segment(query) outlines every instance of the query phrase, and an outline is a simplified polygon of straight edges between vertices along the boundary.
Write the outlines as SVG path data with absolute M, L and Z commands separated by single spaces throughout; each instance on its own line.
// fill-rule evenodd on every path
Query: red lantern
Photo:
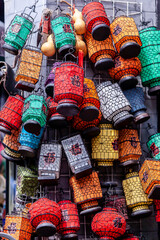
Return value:
M 60 223 L 57 228 L 57 230 L 63 237 L 63 239 L 78 239 L 77 236 L 76 232 L 80 230 L 80 223 L 78 214 L 78 210 L 76 204 L 75 204 L 68 200 L 63 200 L 58 203 L 60 207 L 62 214 L 62 219 Z
M 119 214 L 115 208 L 110 207 L 106 207 L 100 212 L 96 214 L 93 218 L 91 226 L 93 232 L 100 236 L 100 239 L 107 240 L 114 240 L 114 239 L 119 237 L 125 233 L 126 229 L 126 222 L 123 216 Z
M 30 206 L 29 210 L 30 216 L 30 220 L 31 224 L 35 229 L 36 227 L 36 233 L 40 236 L 46 236 L 46 237 L 54 235 L 56 231 L 56 228 L 59 224 L 61 220 L 61 211 L 59 205 L 55 202 L 46 198 L 43 198 L 39 199 Z
M 24 98 L 18 95 L 14 96 L 9 96 L 1 111 L 0 112 L 0 131 L 3 132 L 7 134 L 11 134 L 11 129 L 18 130 L 20 127 L 22 122 L 21 118 L 22 118 L 23 107 L 24 103 Z
M 135 236 L 132 234 L 127 234 L 127 236 L 123 237 L 122 240 L 139 240 L 139 237 Z
M 155 206 L 155 214 L 156 222 L 160 222 L 160 200 L 158 200 L 154 199 L 153 201 Z

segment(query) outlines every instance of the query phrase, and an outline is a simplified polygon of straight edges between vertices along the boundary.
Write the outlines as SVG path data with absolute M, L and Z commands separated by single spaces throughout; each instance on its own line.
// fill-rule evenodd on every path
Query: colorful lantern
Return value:
M 103 210 L 95 215 L 93 218 L 91 225 L 92 231 L 98 235 L 99 235 L 100 239 L 108 239 L 113 240 L 121 236 L 125 233 L 126 229 L 126 222 L 124 218 L 121 214 L 119 214 L 115 208 L 109 207 L 105 207 L 107 208 L 103 208 Z
M 35 88 L 35 84 L 38 82 L 40 73 L 43 55 L 41 51 L 38 48 L 31 46 L 27 47 L 25 47 L 22 51 L 16 74 L 16 76 L 15 80 L 17 81 L 16 88 L 26 91 L 30 92 Z
M 96 160 L 99 167 L 100 166 L 105 166 L 103 167 L 109 166 L 113 166 L 113 162 L 114 160 L 119 158 L 118 145 L 118 130 L 113 129 L 112 125 L 110 124 L 100 124 L 99 129 L 100 127 L 100 134 L 96 137 L 92 138 L 92 158 Z
M 144 103 L 145 101 L 143 89 L 141 87 L 137 87 L 135 88 L 130 89 L 123 91 L 123 92 L 126 98 L 127 98 L 131 105 L 131 113 L 133 114 L 135 123 L 141 123 L 148 120 L 150 117 L 148 113 L 146 113 L 147 108 L 146 107 Z
M 51 25 L 54 36 L 54 38 L 56 49 L 58 49 L 59 54 L 60 54 L 63 56 L 70 51 L 68 50 L 71 49 L 75 48 L 75 42 L 76 44 L 75 36 L 72 24 L 69 16 L 64 14 L 62 14 L 58 16 L 55 16 L 53 20 L 51 21 Z
M 76 178 L 80 178 L 84 176 L 88 175 L 92 172 L 92 168 L 89 156 L 87 152 L 81 137 L 79 134 L 61 141 L 63 147 L 69 163 L 71 169 L 74 174 L 75 174 Z
M 106 40 L 102 41 L 96 41 L 89 32 L 86 32 L 85 37 L 86 42 L 88 50 L 89 59 L 93 62 L 96 69 L 101 70 L 105 70 L 114 66 L 114 63 L 113 58 L 114 58 L 116 54 L 115 49 L 113 45 L 111 36 L 109 36 Z
M 126 179 L 122 181 L 123 188 L 126 200 L 126 205 L 127 203 L 128 208 L 132 210 L 132 212 L 131 216 L 134 217 L 147 216 L 151 214 L 151 212 L 148 207 L 148 206 L 150 203 L 148 199 L 146 194 L 144 193 L 140 180 L 138 173 L 139 172 L 131 172 L 126 175 Z
M 14 96 L 9 96 L 1 111 L 0 112 L 0 131 L 3 132 L 7 134 L 11 134 L 11 129 L 18 130 L 20 127 L 22 122 L 21 118 L 22 118 L 23 107 L 24 103 L 24 98 L 18 95 Z
M 43 143 L 41 146 L 39 161 L 38 171 L 39 173 L 38 182 L 39 180 L 40 184 L 48 184 L 56 182 L 59 178 L 60 173 L 60 169 L 62 153 L 62 148 L 60 144 L 54 143 Z
M 23 111 L 22 120 L 24 124 L 24 128 L 27 132 L 39 135 L 40 133 L 41 128 L 45 126 L 46 122 L 47 114 L 47 104 L 43 96 L 41 96 L 36 94 L 32 94 L 26 98 L 24 103 L 24 107 Z
M 109 37 L 110 31 L 110 27 L 109 29 L 110 23 L 107 17 L 103 4 L 99 2 L 90 2 L 83 7 L 82 11 L 82 15 L 86 25 L 87 30 L 91 33 L 94 39 L 98 41 L 102 41 Z
M 74 202 L 81 205 L 82 210 L 80 213 L 80 215 L 82 215 L 95 212 L 101 210 L 101 208 L 102 207 L 98 206 L 98 199 L 102 198 L 102 191 L 98 176 L 98 174 L 94 171 L 89 175 L 88 176 L 77 179 L 73 175 L 70 179 L 70 184 L 73 190 L 74 196 Z
M 154 202 L 155 210 L 155 214 L 156 222 L 160 222 L 160 200 L 158 200 L 154 199 L 153 202 Z
M 115 80 L 118 81 L 119 84 L 122 89 L 129 89 L 134 87 L 137 85 L 138 81 L 136 77 L 141 71 L 141 63 L 139 59 L 137 57 L 129 59 L 125 59 L 119 56 L 117 56 L 114 61 L 115 62 L 115 66 L 112 68 L 108 70 L 109 75 Z
M 30 206 L 29 210 L 30 216 L 30 220 L 31 224 L 35 229 L 36 227 L 36 232 L 39 236 L 43 236 L 46 237 L 54 235 L 56 231 L 56 227 L 60 224 L 61 218 L 62 217 L 61 210 L 58 204 L 55 202 L 46 198 L 42 198 L 40 199 L 39 199 Z
M 148 140 L 146 144 L 147 144 L 148 150 L 149 150 L 151 154 L 154 159 L 159 160 L 160 158 L 160 133 L 155 133 L 157 132 L 153 130 L 155 129 L 149 128 L 148 131 L 150 135 L 148 138 Z
M 140 158 L 142 154 L 141 147 L 138 135 L 138 131 L 135 129 L 122 129 L 120 130 L 119 131 L 119 138 L 118 142 L 119 150 L 119 160 L 121 164 L 121 165 L 126 166 L 131 164 L 135 164 L 139 162 L 139 158 Z
M 139 55 L 141 48 L 140 48 L 142 45 L 141 41 L 137 27 L 133 18 L 125 16 L 121 16 L 114 19 L 110 26 L 110 30 L 112 35 L 113 41 L 117 51 L 120 55 L 122 57 L 126 59 L 129 58 L 136 57 Z
M 131 107 L 128 101 L 124 95 L 122 91 L 117 83 L 113 84 L 112 85 L 110 81 L 105 81 L 107 82 L 101 83 L 98 87 L 97 85 L 97 90 L 100 102 L 100 109 L 105 119 L 106 119 L 111 122 L 112 121 L 115 128 L 120 128 L 130 122 L 133 118 L 133 117 L 129 112 L 131 109 Z
M 78 239 L 76 232 L 80 230 L 80 222 L 78 214 L 78 210 L 76 204 L 73 203 L 69 200 L 64 200 L 57 203 L 59 204 L 62 214 L 62 219 L 60 223 L 57 228 L 58 233 L 60 233 L 63 237 L 63 239 Z

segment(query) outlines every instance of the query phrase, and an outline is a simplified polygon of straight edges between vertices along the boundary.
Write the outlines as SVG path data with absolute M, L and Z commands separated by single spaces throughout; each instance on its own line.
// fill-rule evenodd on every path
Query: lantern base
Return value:
M 34 90 L 35 86 L 34 84 L 30 83 L 29 83 L 25 81 L 20 80 L 20 82 L 19 80 L 15 86 L 16 88 L 24 91 L 31 92 Z
M 64 116 L 73 116 L 78 114 L 79 110 L 78 106 L 76 104 L 68 103 L 63 103 L 57 106 L 57 111 L 58 113 L 63 115 Z
M 99 161 L 101 160 L 99 160 L 97 161 L 98 167 L 112 167 L 113 165 L 113 161 L 115 160 L 110 160 L 110 161 L 106 159 L 104 160 Z
M 120 166 L 125 166 L 137 164 L 139 163 L 139 160 L 130 160 L 120 163 Z
M 3 126 L 0 126 L 0 132 L 2 132 L 6 134 L 11 135 L 11 131 Z
M 35 150 L 27 146 L 25 146 L 21 145 L 19 148 L 19 152 L 20 152 L 22 156 L 31 158 L 35 157 Z
M 148 113 L 141 113 L 143 114 L 139 114 L 139 115 L 135 117 L 134 122 L 135 120 L 135 123 L 139 124 L 144 122 L 148 120 L 150 117 Z
M 77 171 L 75 171 L 76 180 L 77 179 L 79 179 L 86 176 L 91 174 L 92 172 L 92 166 L 88 165 L 88 166 L 85 167 L 85 166 L 81 168 L 79 172 Z
M 91 35 L 92 33 L 93 38 L 97 41 L 102 41 L 108 38 L 110 33 L 110 29 L 109 26 L 104 23 L 98 25 L 94 27 L 93 27 L 92 31 Z
M 150 216 L 152 212 L 151 211 L 150 209 L 143 209 L 136 211 L 131 214 L 132 217 L 139 217 L 137 218 L 142 217 Z
M 91 208 L 81 211 L 80 214 L 80 215 L 84 215 L 89 214 L 96 212 L 101 211 L 102 208 L 99 206 Z
M 153 199 L 160 199 L 160 185 L 156 184 L 154 185 L 153 185 L 152 189 L 148 195 L 148 198 Z
M 75 49 L 73 45 L 69 44 L 62 46 L 58 51 L 58 52 L 61 56 L 65 56 L 68 52 L 69 54 L 69 50 L 72 49 L 75 51 Z
M 104 70 L 114 67 L 114 63 L 113 59 L 109 58 L 104 58 L 102 59 L 101 59 L 94 64 L 96 65 L 94 65 L 97 70 Z
M 79 117 L 84 121 L 93 121 L 93 120 L 98 118 L 99 113 L 99 109 L 98 111 L 97 107 L 93 106 L 87 106 L 83 108 L 80 112 Z
M 47 186 L 55 184 L 56 186 L 58 183 L 58 179 L 54 179 L 56 178 L 52 176 L 40 176 L 39 175 L 38 180 L 41 186 L 42 185 L 47 185 Z
M 31 120 L 27 120 L 24 124 L 24 129 L 28 132 L 34 134 L 38 136 L 40 134 L 41 126 L 37 121 Z
M 54 85 L 55 84 L 51 83 L 49 84 L 45 87 L 45 91 L 47 95 L 53 98 Z
M 92 127 L 90 127 L 86 129 L 82 132 L 82 135 L 87 138 L 90 138 L 98 136 L 100 133 L 100 129 L 98 127 L 94 126 Z
M 78 238 L 77 234 L 66 234 L 68 235 L 64 235 L 61 239 L 63 240 L 67 239 L 78 240 Z
M 54 115 L 56 116 L 52 116 L 48 121 L 48 124 L 52 127 L 57 128 L 62 127 L 66 127 L 67 125 L 67 123 L 66 118 L 61 115 Z
M 136 77 L 134 76 L 127 76 L 122 78 L 121 78 L 119 82 L 120 87 L 124 90 L 130 89 L 135 87 L 138 83 L 138 81 Z
M 16 55 L 18 54 L 18 50 L 12 46 L 6 43 L 1 47 L 5 50 L 5 51 L 11 54 Z
M 132 42 L 127 42 L 122 45 L 120 49 L 120 56 L 124 58 L 125 59 L 134 58 L 132 57 L 137 57 L 139 54 L 141 50 L 141 48 L 139 44 L 135 42 L 131 41 Z
M 148 93 L 151 97 L 152 96 L 157 95 L 160 91 L 160 86 L 157 86 L 149 88 Z
M 49 236 L 53 236 L 55 234 L 56 230 L 56 227 L 51 223 L 46 222 L 39 224 L 36 229 L 36 232 L 38 236 L 49 237 Z
M 20 159 L 20 157 L 14 157 L 8 155 L 8 153 L 7 155 L 3 149 L 1 152 L 2 157 L 9 161 L 19 161 Z
M 113 117 L 114 126 L 116 129 L 120 129 L 125 126 L 129 124 L 133 119 L 133 115 L 132 115 L 128 113 L 129 114 L 122 116 L 124 117 L 120 117 L 120 118 L 115 121 L 117 122 L 114 122 L 114 118 Z

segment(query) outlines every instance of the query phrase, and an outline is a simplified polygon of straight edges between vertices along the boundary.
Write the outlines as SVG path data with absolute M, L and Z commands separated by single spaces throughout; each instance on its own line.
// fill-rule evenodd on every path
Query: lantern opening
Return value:
M 23 146 L 23 145 L 19 147 L 19 152 L 20 152 L 22 156 L 32 158 L 35 156 L 35 150 L 30 147 L 26 146 Z
M 139 54 L 141 50 L 141 48 L 139 44 L 133 41 L 128 42 L 123 44 L 122 45 L 120 49 L 120 54 L 124 59 L 128 59 L 133 57 L 137 57 Z
M 15 88 L 19 89 L 24 91 L 31 92 L 34 90 L 35 86 L 34 84 L 21 80 L 19 80 L 15 86 Z
M 48 120 L 49 125 L 52 127 L 58 127 L 56 128 L 61 127 L 66 127 L 67 126 L 67 122 L 65 117 L 57 113 L 56 114 L 52 114 L 51 118 Z
M 48 237 L 54 235 L 56 231 L 56 229 L 55 225 L 49 222 L 45 221 L 41 223 L 37 226 L 36 231 L 36 232 L 39 236 L 43 236 Z
M 77 106 L 77 102 L 73 100 L 66 99 L 62 99 L 64 100 L 59 101 L 57 108 L 57 112 L 65 116 L 70 116 L 77 115 L 79 111 L 79 107 Z M 67 100 L 67 104 L 66 102 Z
M 24 128 L 27 132 L 32 133 L 36 134 L 34 135 L 39 135 L 40 133 L 41 127 L 40 123 L 34 120 L 29 120 L 24 123 Z
M 107 68 L 107 69 L 110 68 L 114 67 L 114 62 L 112 58 L 110 57 L 111 58 L 107 57 L 109 58 L 101 58 L 99 61 L 97 57 L 97 62 L 95 64 L 95 68 L 98 70 L 103 70 Z
M 94 39 L 98 41 L 102 41 L 106 39 L 106 37 L 107 39 L 110 33 L 110 29 L 108 25 L 104 24 L 98 24 L 99 21 L 95 22 L 96 26 L 94 28 L 94 24 L 92 30 L 92 35 Z
M 85 107 L 81 110 L 79 115 L 81 119 L 83 119 L 85 121 L 91 121 L 98 118 L 99 112 L 98 108 L 91 104 L 90 105 L 92 106 L 87 106 Z
M 128 89 L 133 88 L 138 84 L 138 79 L 134 76 L 126 76 L 122 77 L 119 81 L 119 84 L 122 89 L 124 90 Z
M 11 54 L 16 55 L 18 54 L 18 49 L 17 49 L 10 45 L 6 43 L 3 43 L 5 44 L 1 47 L 5 50 L 3 51 L 6 51 Z

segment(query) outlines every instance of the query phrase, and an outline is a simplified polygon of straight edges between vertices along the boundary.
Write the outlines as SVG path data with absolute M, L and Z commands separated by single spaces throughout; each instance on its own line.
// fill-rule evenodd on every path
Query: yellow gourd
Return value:
M 86 28 L 85 23 L 82 19 L 78 18 L 77 18 L 74 24 L 74 27 L 77 34 L 84 34 L 86 32 Z
M 77 54 L 79 50 L 82 50 L 85 58 L 86 54 L 87 56 L 87 49 L 86 45 L 84 41 L 80 39 L 80 36 L 79 38 L 80 35 L 76 35 L 76 52 Z
M 72 17 L 72 19 L 75 23 L 77 19 L 79 19 L 83 20 L 82 14 L 78 9 L 74 9 L 74 13 Z
M 42 53 L 46 56 L 49 57 L 53 56 L 56 52 L 56 51 L 52 37 L 52 35 L 49 35 L 48 39 L 47 37 L 47 43 L 46 41 L 43 45 L 42 43 L 41 49 Z

